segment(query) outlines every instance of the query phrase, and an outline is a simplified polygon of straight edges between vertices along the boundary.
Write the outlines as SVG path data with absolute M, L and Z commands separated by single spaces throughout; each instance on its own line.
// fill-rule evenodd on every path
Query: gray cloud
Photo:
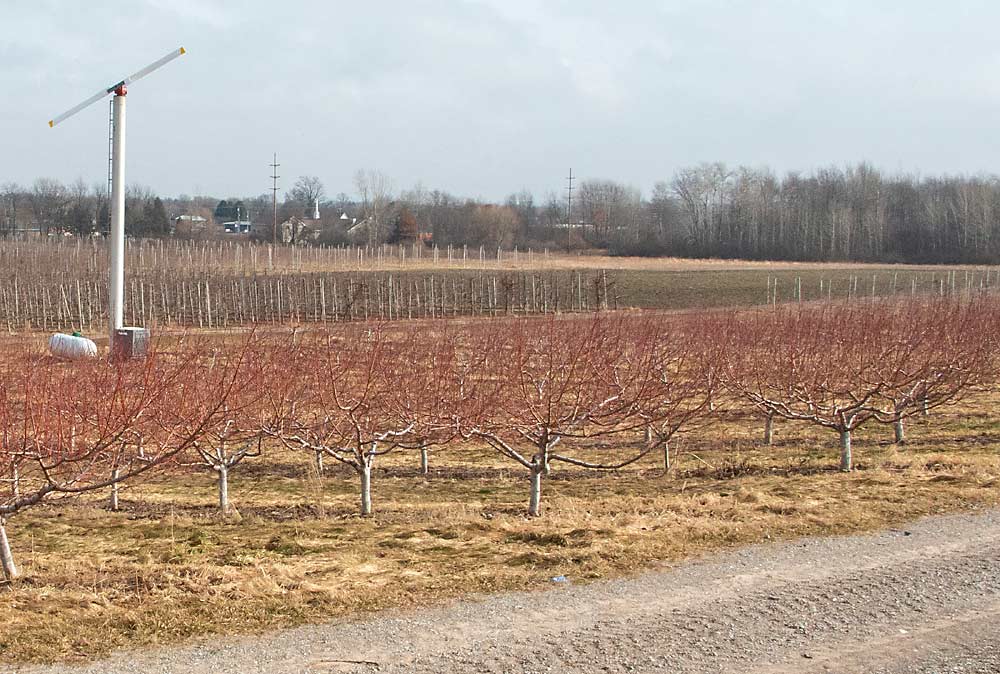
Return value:
M 540 194 L 557 189 L 570 165 L 581 175 L 619 178 L 646 189 L 681 166 L 706 160 L 801 169 L 865 159 L 889 169 L 928 173 L 990 171 L 997 153 L 992 125 L 1000 100 L 995 74 L 1000 58 L 992 33 L 1000 8 L 988 2 L 872 1 L 814 2 L 713 0 L 639 0 L 613 4 L 588 0 L 428 0 L 361 3 L 161 0 L 73 3 L 6 0 L 0 26 L 2 155 L 7 159 L 1 178 L 27 183 L 39 176 L 100 182 L 105 178 L 107 107 L 96 106 L 52 131 L 44 124 L 50 117 L 182 43 L 190 54 L 135 86 L 129 97 L 128 178 L 165 193 L 256 194 L 267 190 L 271 151 L 278 151 L 286 186 L 298 175 L 318 174 L 332 193 L 351 190 L 351 176 L 358 167 L 378 167 L 404 186 L 415 183 L 493 199 L 525 186 Z

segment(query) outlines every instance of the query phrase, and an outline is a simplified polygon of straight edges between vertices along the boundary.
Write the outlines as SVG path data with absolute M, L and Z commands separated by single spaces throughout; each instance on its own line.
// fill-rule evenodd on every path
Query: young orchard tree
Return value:
M 472 394 L 472 386 L 466 382 L 476 366 L 477 361 L 463 356 L 460 350 L 460 334 L 445 325 L 435 328 L 436 334 L 430 339 L 418 330 L 407 355 L 411 363 L 403 368 L 410 370 L 409 385 L 418 387 L 415 393 L 419 400 L 412 407 L 417 413 L 414 439 L 402 445 L 403 449 L 416 449 L 419 453 L 420 474 L 429 474 L 429 454 L 432 449 L 446 446 L 459 437 L 461 412 L 464 397 Z
M 773 445 L 773 431 L 775 416 L 773 412 L 768 409 L 763 410 L 764 418 L 764 428 L 762 441 L 764 445 L 769 446 Z
M 880 313 L 839 305 L 818 310 L 806 309 L 734 315 L 727 329 L 728 346 L 723 378 L 731 391 L 768 415 L 811 422 L 839 433 L 841 450 L 841 470 L 852 470 L 852 432 L 874 416 L 874 397 L 885 384 L 871 379 L 874 360 L 883 356 L 883 345 L 877 343 L 888 322 L 882 322 Z
M 953 403 L 971 391 L 996 381 L 996 365 L 993 355 L 996 351 L 995 325 L 1000 312 L 995 299 L 981 298 L 971 302 L 949 299 L 917 303 L 912 301 L 892 308 L 898 328 L 912 345 L 905 371 L 895 378 L 897 382 L 878 393 L 876 421 L 893 426 L 895 444 L 902 444 L 906 440 L 904 419 L 916 415 L 927 415 L 931 409 Z
M 0 468 L 0 485 L 5 484 L 4 491 L 12 498 L 20 497 L 20 466 L 24 459 L 24 453 L 20 451 L 15 439 L 16 427 L 14 405 L 7 399 L 11 396 L 9 382 L 6 377 L 0 377 L 0 461 L 4 461 Z
M 249 429 L 235 417 L 231 410 L 225 409 L 221 420 L 205 433 L 202 441 L 196 443 L 194 448 L 199 460 L 192 464 L 213 470 L 217 476 L 219 510 L 223 516 L 228 515 L 232 512 L 229 496 L 229 475 L 244 459 L 262 456 L 263 426 Z
M 664 330 L 655 369 L 658 380 L 655 385 L 656 397 L 651 398 L 645 432 L 647 452 L 661 447 L 664 472 L 671 469 L 671 441 L 677 434 L 693 430 L 709 420 L 714 412 L 718 381 L 715 371 L 718 358 L 715 335 L 705 330 L 705 325 L 699 319 L 688 319 L 675 333 Z
M 229 477 L 232 471 L 246 459 L 260 457 L 267 425 L 267 411 L 264 391 L 283 376 L 282 365 L 288 348 L 281 339 L 268 340 L 252 338 L 240 362 L 236 376 L 241 385 L 231 392 L 215 423 L 208 427 L 202 437 L 195 441 L 193 448 L 197 460 L 191 464 L 209 469 L 216 473 L 219 509 L 223 517 L 232 513 L 229 495 Z M 210 361 L 207 367 L 215 368 L 215 361 Z
M 0 463 L 0 475 L 8 486 L 4 492 L 0 492 L 0 498 L 7 503 L 20 498 L 20 465 L 24 458 L 24 453 L 17 438 L 18 419 L 15 393 L 9 374 L 5 372 L 0 380 Z M 0 514 L 0 579 L 14 580 L 20 573 L 15 565 L 6 531 L 6 517 Z
M 6 529 L 9 518 L 41 503 L 71 498 L 141 476 L 187 450 L 215 423 L 231 392 L 240 384 L 235 375 L 240 354 L 232 354 L 210 372 L 205 371 L 200 345 L 188 345 L 171 354 L 155 351 L 142 360 L 62 362 L 28 353 L 18 355 L 17 364 L 0 372 L 0 440 L 0 470 L 18 466 L 17 489 L 0 494 L 0 565 L 8 581 L 18 576 Z
M 871 420 L 893 423 L 907 410 L 905 406 L 889 409 L 884 404 L 886 399 L 904 400 L 907 395 L 933 396 L 927 382 L 937 381 L 933 389 L 951 397 L 966 387 L 969 381 L 959 372 L 984 365 L 978 356 L 956 369 L 941 366 L 948 361 L 953 342 L 936 340 L 933 336 L 947 330 L 952 314 L 909 303 L 902 305 L 832 305 L 821 308 L 797 308 L 735 314 L 717 328 L 726 337 L 722 371 L 726 387 L 754 407 L 776 417 L 805 421 L 837 432 L 840 440 L 840 470 L 853 470 L 852 432 Z M 971 353 L 982 352 L 974 344 L 984 336 L 980 332 L 970 337 Z
M 485 355 L 476 405 L 466 410 L 462 423 L 464 437 L 482 440 L 501 455 L 527 468 L 530 476 L 529 516 L 540 516 L 542 479 L 554 461 L 592 469 L 617 469 L 634 462 L 653 451 L 657 444 L 651 444 L 622 460 L 605 463 L 592 462 L 559 450 L 569 441 L 635 431 L 650 425 L 666 424 L 667 413 L 678 410 L 666 390 L 675 379 L 664 353 L 666 324 L 648 319 L 600 316 L 589 320 L 517 320 L 479 324 L 470 341 L 470 350 Z M 662 428 L 663 437 L 670 438 L 682 415 Z
M 449 408 L 444 404 L 451 358 L 452 340 L 436 336 L 430 338 L 412 328 L 391 332 L 382 325 L 365 327 L 351 327 L 322 335 L 299 346 L 291 362 L 289 375 L 298 383 L 274 400 L 272 416 L 279 420 L 268 430 L 286 446 L 325 456 L 349 467 L 357 473 L 360 483 L 360 515 L 369 516 L 373 513 L 371 488 L 372 468 L 377 458 L 399 449 L 420 449 L 433 443 L 451 425 L 446 416 Z

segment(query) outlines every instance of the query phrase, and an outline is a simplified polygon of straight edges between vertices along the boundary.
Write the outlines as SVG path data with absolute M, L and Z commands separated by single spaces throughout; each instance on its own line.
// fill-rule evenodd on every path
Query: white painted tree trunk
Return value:
M 840 470 L 846 472 L 850 472 L 853 466 L 852 459 L 851 432 L 850 430 L 845 430 L 840 432 L 840 445 L 841 451 Z
M 324 454 L 321 452 L 316 452 L 316 465 L 318 476 L 322 477 L 324 473 Z
M 223 515 L 228 515 L 230 511 L 229 495 L 228 488 L 228 467 L 224 465 L 220 465 L 217 469 L 218 475 L 218 484 L 219 506 Z
M 899 419 L 894 422 L 893 426 L 894 432 L 894 439 L 896 444 L 902 444 L 905 442 L 905 438 L 904 423 L 902 419 Z
M 361 503 L 360 514 L 366 517 L 372 515 L 371 486 L 371 466 L 366 462 L 362 462 L 359 470 L 361 485 Z
M 4 518 L 0 517 L 0 570 L 2 570 L 3 575 L 8 581 L 12 581 L 19 576 L 19 572 L 15 564 L 7 536 L 5 526 L 6 522 Z
M 16 462 L 12 465 L 12 487 L 13 497 L 16 499 L 20 497 L 20 483 L 19 468 Z
M 653 436 L 652 429 L 651 425 L 647 424 L 644 430 L 644 441 L 647 446 L 651 444 L 653 440 Z
M 923 417 L 924 416 L 929 416 L 930 412 L 929 411 L 929 405 L 927 400 L 926 399 L 922 401 L 922 408 L 921 408 Z
M 428 450 L 424 448 L 420 450 L 420 471 L 422 475 L 428 475 L 429 469 Z
M 543 466 L 536 464 L 531 468 L 530 479 L 530 494 L 528 514 L 533 517 L 538 517 L 541 513 L 540 509 L 542 476 L 544 471 Z
M 111 486 L 111 492 L 109 502 L 109 509 L 113 512 L 118 512 L 120 508 L 119 501 L 119 484 L 118 480 L 120 473 L 118 467 L 112 470 L 112 480 L 114 480 Z
M 669 471 L 671 467 L 670 456 L 670 449 L 669 442 L 665 441 L 663 444 L 663 458 L 664 472 Z
M 770 447 L 773 443 L 773 435 L 774 415 L 770 414 L 766 417 L 763 438 L 763 444 Z

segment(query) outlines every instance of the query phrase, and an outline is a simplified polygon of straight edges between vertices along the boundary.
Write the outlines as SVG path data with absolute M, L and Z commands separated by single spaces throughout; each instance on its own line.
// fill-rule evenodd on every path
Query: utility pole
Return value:
M 573 184 L 574 180 L 573 171 L 571 167 L 567 180 L 568 184 L 567 189 L 567 215 L 566 219 L 567 227 L 567 250 L 569 250 L 571 242 L 571 236 L 573 228 L 572 223 L 572 195 L 574 188 Z
M 277 163 L 275 152 L 271 166 L 272 170 L 272 200 L 273 214 L 272 237 L 272 243 L 276 246 L 278 242 L 277 231 L 277 204 L 276 197 L 278 189 L 277 181 L 280 176 L 277 173 L 277 168 L 281 165 Z

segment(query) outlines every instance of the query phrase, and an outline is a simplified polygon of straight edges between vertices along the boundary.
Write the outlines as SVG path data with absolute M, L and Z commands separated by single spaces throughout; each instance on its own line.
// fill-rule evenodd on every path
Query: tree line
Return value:
M 996 176 L 919 177 L 908 175 L 887 175 L 865 162 L 845 169 L 828 168 L 806 173 L 791 172 L 780 178 L 768 170 L 742 167 L 731 170 L 719 163 L 680 170 L 669 184 L 660 183 L 655 187 L 652 202 L 671 226 L 658 232 L 658 242 L 681 249 L 685 255 L 759 259 L 904 262 L 921 263 L 996 263 L 1000 257 L 1000 179 Z
M 0 184 L 0 237 L 28 233 L 36 233 L 42 236 L 66 234 L 82 237 L 108 233 L 110 221 L 110 203 L 107 186 L 103 184 L 88 185 L 81 179 L 67 186 L 55 179 L 39 178 L 29 188 L 12 183 Z M 172 231 L 165 201 L 150 189 L 139 185 L 128 185 L 125 196 L 125 231 L 131 235 L 144 237 L 167 236 Z
M 710 163 L 679 169 L 671 179 L 657 182 L 647 199 L 637 187 L 612 180 L 588 179 L 540 198 L 525 189 L 497 202 L 465 198 L 419 185 L 398 191 L 387 174 L 373 170 L 356 172 L 351 191 L 328 198 L 322 182 L 315 176 L 299 176 L 278 205 L 277 219 L 306 218 L 311 235 L 291 237 L 298 244 L 377 246 L 384 243 L 432 242 L 439 246 L 553 249 L 605 249 L 619 255 L 705 257 L 775 260 L 993 264 L 1000 261 L 1000 178 L 994 175 L 925 177 L 885 173 L 866 163 L 778 175 L 770 169 Z M 238 217 L 269 224 L 275 216 L 270 193 L 251 197 L 157 197 L 148 189 L 131 185 L 126 194 L 126 230 L 135 236 L 223 237 L 220 221 Z M 9 183 L 0 187 L 0 235 L 27 230 L 84 234 L 105 231 L 108 218 L 106 188 L 102 184 L 89 189 L 81 180 L 68 187 L 49 179 L 39 179 L 28 189 Z M 209 224 L 200 231 L 173 229 L 170 217 L 199 214 Z M 256 235 L 270 240 L 270 227 L 262 227 Z M 320 220 L 311 219 L 315 205 L 320 206 Z

